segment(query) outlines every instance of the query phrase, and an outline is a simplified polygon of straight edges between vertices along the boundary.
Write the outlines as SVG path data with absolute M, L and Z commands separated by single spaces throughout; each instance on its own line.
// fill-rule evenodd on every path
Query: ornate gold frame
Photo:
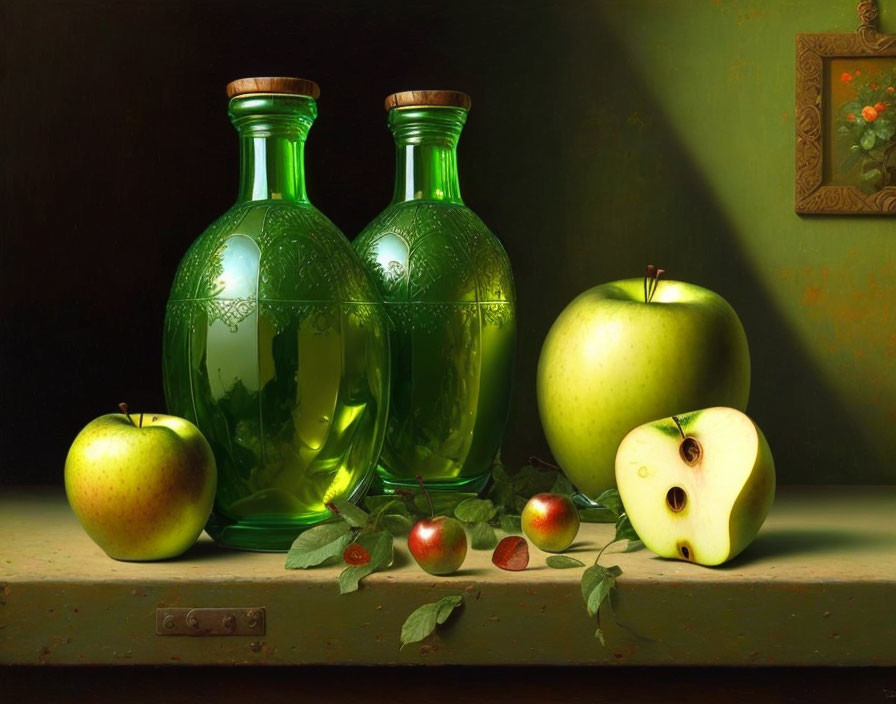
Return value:
M 861 25 L 854 34 L 798 34 L 796 62 L 796 188 L 795 211 L 802 214 L 896 214 L 896 187 L 887 187 L 868 195 L 855 187 L 823 185 L 824 75 L 825 58 L 896 56 L 896 36 L 878 33 L 878 11 L 874 0 L 862 0 L 857 7 Z

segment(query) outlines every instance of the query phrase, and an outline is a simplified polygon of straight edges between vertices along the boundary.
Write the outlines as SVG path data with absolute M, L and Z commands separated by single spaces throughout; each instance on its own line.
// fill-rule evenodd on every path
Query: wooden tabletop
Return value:
M 391 569 L 368 576 L 357 593 L 339 595 L 336 567 L 305 570 L 284 570 L 285 555 L 231 551 L 219 548 L 206 535 L 180 559 L 157 563 L 123 563 L 108 558 L 82 531 L 59 489 L 4 489 L 0 495 L 0 664 L 162 664 L 166 663 L 387 664 L 588 665 L 592 664 L 683 665 L 896 665 L 896 487 L 782 488 L 767 522 L 755 542 L 729 565 L 714 569 L 658 558 L 646 550 L 625 553 L 609 548 L 600 561 L 623 569 L 611 600 L 617 621 L 605 606 L 600 615 L 606 646 L 597 641 L 580 593 L 581 569 L 556 570 L 545 566 L 546 554 L 532 548 L 530 566 L 523 572 L 502 572 L 490 563 L 490 551 L 471 551 L 461 571 L 448 577 L 431 577 L 415 565 L 401 541 L 396 541 L 396 563 Z M 157 636 L 157 609 L 206 607 L 265 610 L 262 635 Z M 465 603 L 433 637 L 399 651 L 400 627 L 411 610 L 448 594 L 463 594 Z M 610 524 L 584 524 L 570 554 L 590 565 L 613 533 Z

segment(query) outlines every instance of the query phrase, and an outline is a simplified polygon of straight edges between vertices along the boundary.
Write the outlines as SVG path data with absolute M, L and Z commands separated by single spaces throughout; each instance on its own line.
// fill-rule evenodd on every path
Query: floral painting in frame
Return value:
M 896 214 L 896 36 L 877 32 L 877 8 L 872 0 L 862 0 L 858 6 L 861 25 L 854 34 L 800 34 L 797 38 L 796 104 L 796 212 L 804 214 Z

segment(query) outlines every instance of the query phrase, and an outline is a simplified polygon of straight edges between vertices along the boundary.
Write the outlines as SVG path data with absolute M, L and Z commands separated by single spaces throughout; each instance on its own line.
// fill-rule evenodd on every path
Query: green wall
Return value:
M 531 97 L 526 108 L 540 112 L 545 131 L 533 135 L 543 201 L 552 204 L 548 217 L 530 213 L 542 230 L 526 248 L 509 240 L 512 260 L 538 279 L 520 284 L 521 305 L 529 307 L 530 337 L 522 340 L 517 398 L 509 439 L 539 436 L 530 385 L 541 337 L 560 308 L 576 293 L 600 282 L 640 275 L 646 262 L 669 268 L 671 277 L 700 283 L 723 294 L 741 315 L 752 349 L 753 385 L 749 412 L 766 432 L 777 461 L 780 483 L 893 483 L 896 476 L 896 220 L 887 217 L 797 216 L 794 212 L 794 114 L 795 34 L 802 32 L 851 32 L 858 26 L 851 0 L 753 0 L 619 0 L 611 2 L 559 3 L 543 30 L 556 55 L 543 52 L 550 87 Z M 896 1 L 881 0 L 881 31 L 896 32 Z M 499 214 L 522 225 L 518 213 Z

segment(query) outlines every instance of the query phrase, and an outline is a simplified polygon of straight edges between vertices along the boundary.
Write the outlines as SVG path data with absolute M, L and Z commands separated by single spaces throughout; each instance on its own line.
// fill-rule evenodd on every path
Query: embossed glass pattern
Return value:
M 164 336 L 164 383 L 169 412 L 193 420 L 207 437 L 215 453 L 219 471 L 218 492 L 207 530 L 219 543 L 235 547 L 263 550 L 286 550 L 302 528 L 329 516 L 326 501 L 357 498 L 367 487 L 382 444 L 388 399 L 388 338 L 382 306 L 372 281 L 343 234 L 308 201 L 304 185 L 303 146 L 317 109 L 311 97 L 266 94 L 238 96 L 230 101 L 230 116 L 239 133 L 241 146 L 240 194 L 235 205 L 196 239 L 179 266 L 167 307 Z
M 386 490 L 414 486 L 417 473 L 431 489 L 476 491 L 484 485 L 503 436 L 508 414 L 516 336 L 514 286 L 509 261 L 499 241 L 461 199 L 457 172 L 456 145 L 468 111 L 463 108 L 424 106 L 391 109 L 388 122 L 396 140 L 396 181 L 392 203 L 356 238 L 354 245 L 374 277 L 385 300 L 391 324 L 392 384 L 389 418 L 378 473 Z

